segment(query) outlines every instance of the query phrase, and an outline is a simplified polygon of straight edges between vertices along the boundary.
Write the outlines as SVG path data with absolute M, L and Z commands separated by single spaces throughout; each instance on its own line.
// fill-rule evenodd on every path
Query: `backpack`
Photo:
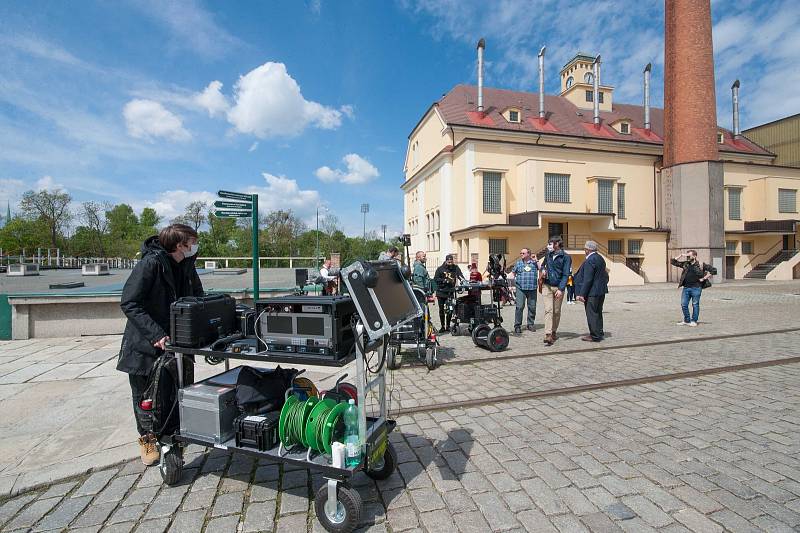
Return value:
M 245 414 L 261 414 L 272 411 L 278 411 L 283 407 L 286 390 L 291 387 L 293 378 L 297 373 L 297 369 L 283 369 L 279 366 L 272 370 L 255 368 L 243 365 L 238 373 L 236 391 L 236 403 L 240 411 Z
M 148 385 L 139 401 L 143 399 L 152 399 L 152 410 L 142 411 L 150 416 L 140 422 L 145 430 L 159 438 L 163 435 L 172 435 L 179 429 L 180 425 L 178 402 L 178 385 L 177 360 L 178 354 L 165 353 L 158 358 L 152 368 L 149 377 Z M 183 359 L 183 386 L 191 384 L 194 380 L 193 360 L 191 356 L 180 355 Z

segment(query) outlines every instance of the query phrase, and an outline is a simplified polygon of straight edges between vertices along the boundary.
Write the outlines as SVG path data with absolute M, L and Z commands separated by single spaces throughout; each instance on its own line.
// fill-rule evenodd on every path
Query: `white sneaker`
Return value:
M 688 325 L 691 327 L 696 327 L 698 326 L 697 322 L 690 322 Z
M 685 326 L 689 325 L 689 323 L 682 321 L 679 322 L 675 324 L 681 326 Z

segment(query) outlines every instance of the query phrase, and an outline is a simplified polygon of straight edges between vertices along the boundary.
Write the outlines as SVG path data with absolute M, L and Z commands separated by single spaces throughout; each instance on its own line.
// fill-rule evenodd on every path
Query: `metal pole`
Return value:
M 386 242 L 386 233 L 387 225 L 385 224 L 382 225 L 383 235 L 383 241 Z
M 317 269 L 321 268 L 320 267 L 320 263 L 319 258 L 320 254 L 319 239 L 319 206 L 317 206 L 316 211 L 316 244 L 315 261 Z
M 252 247 L 253 269 L 253 303 L 259 298 L 259 272 L 260 268 L 259 255 L 258 219 L 258 194 L 251 194 L 252 210 Z

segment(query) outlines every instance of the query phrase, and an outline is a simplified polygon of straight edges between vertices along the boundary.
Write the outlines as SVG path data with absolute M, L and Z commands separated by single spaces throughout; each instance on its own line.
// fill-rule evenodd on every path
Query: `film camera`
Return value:
M 410 247 L 411 245 L 411 235 L 409 234 L 402 234 L 399 238 L 400 243 L 405 247 Z
M 490 254 L 487 270 L 491 279 L 496 282 L 498 280 L 506 280 L 506 262 L 504 256 L 498 253 L 496 254 Z

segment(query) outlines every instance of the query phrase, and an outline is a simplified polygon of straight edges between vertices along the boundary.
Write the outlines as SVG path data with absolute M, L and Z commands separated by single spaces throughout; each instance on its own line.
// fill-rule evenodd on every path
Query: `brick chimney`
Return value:
M 664 166 L 668 167 L 676 164 L 700 161 L 713 161 L 718 159 L 715 87 L 710 0 L 665 0 L 664 137 Z
M 723 165 L 718 156 L 715 90 L 710 0 L 665 0 L 664 142 L 663 166 L 659 188 L 663 226 L 670 231 L 667 247 L 670 258 L 687 249 L 697 249 L 699 260 L 717 267 L 716 283 L 724 280 L 724 242 Z M 668 266 L 668 278 L 676 282 L 680 275 L 680 269 Z

